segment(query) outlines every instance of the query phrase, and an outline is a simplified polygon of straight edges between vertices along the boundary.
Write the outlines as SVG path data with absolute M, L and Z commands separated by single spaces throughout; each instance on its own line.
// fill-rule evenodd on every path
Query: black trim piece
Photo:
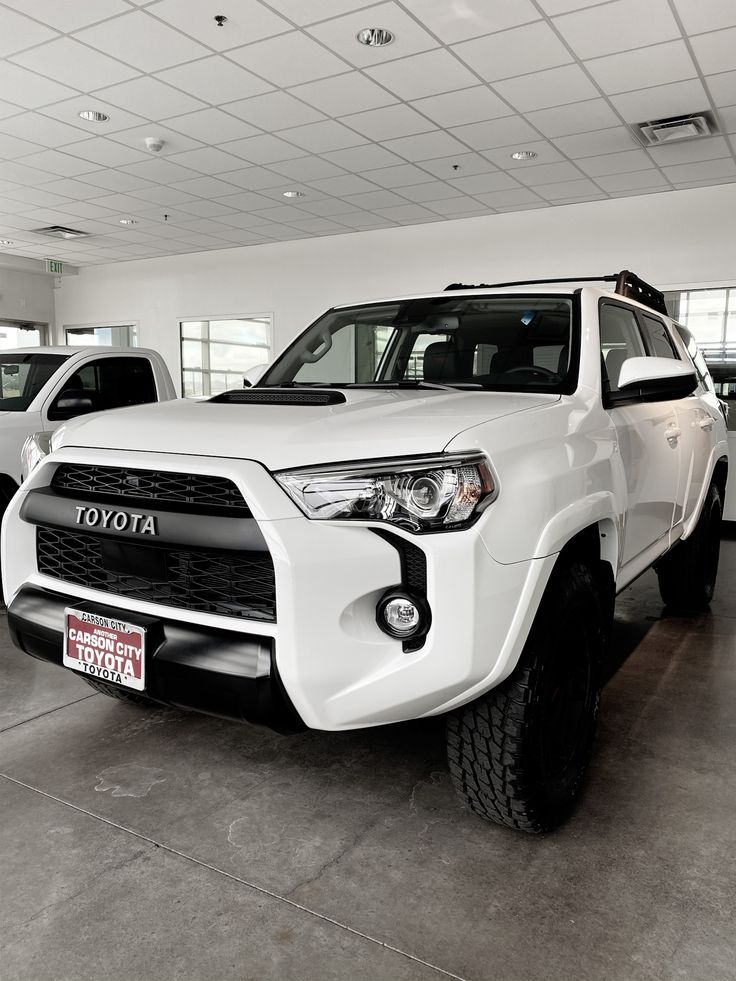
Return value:
M 344 394 L 339 391 L 312 390 L 308 391 L 276 388 L 263 389 L 256 386 L 246 390 L 238 389 L 221 393 L 207 400 L 207 403 L 289 405 L 322 406 L 329 405 L 344 404 L 347 400 Z
M 265 725 L 280 732 L 298 732 L 307 728 L 288 696 L 278 673 L 273 638 L 203 627 L 140 614 L 37 588 L 23 587 L 7 610 L 10 631 L 14 644 L 31 656 L 60 665 L 63 659 L 64 610 L 68 607 L 88 610 L 105 616 L 146 627 L 148 644 L 145 695 L 155 701 L 225 718 Z
M 423 648 L 431 623 L 431 611 L 427 598 L 427 569 L 426 554 L 418 545 L 388 531 L 381 529 L 371 528 L 372 532 L 392 546 L 398 553 L 400 561 L 401 579 L 400 588 L 411 596 L 416 598 L 426 617 L 426 627 L 422 633 L 402 642 L 403 652 L 412 652 Z

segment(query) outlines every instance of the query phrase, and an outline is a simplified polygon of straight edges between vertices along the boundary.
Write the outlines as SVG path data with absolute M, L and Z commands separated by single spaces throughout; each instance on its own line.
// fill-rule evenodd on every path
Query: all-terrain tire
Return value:
M 666 606 L 673 612 L 689 614 L 699 612 L 707 608 L 713 598 L 719 562 L 722 510 L 721 496 L 717 486 L 713 482 L 708 489 L 698 523 L 689 538 L 680 542 L 655 566 L 658 577 L 660 594 Z
M 576 803 L 591 754 L 600 698 L 600 670 L 607 626 L 603 597 L 589 567 L 576 559 L 554 570 L 517 668 L 501 685 L 447 717 L 447 748 L 450 773 L 459 796 L 476 813 L 486 819 L 530 834 L 550 831 L 567 818 Z
M 114 699 L 143 706 L 151 706 L 155 704 L 151 699 L 134 691 L 130 691 L 108 683 L 95 679 L 84 677 L 83 680 L 94 689 L 98 692 Z

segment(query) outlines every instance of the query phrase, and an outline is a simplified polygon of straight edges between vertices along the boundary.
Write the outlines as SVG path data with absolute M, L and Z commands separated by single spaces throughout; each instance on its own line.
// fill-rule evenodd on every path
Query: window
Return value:
M 57 399 L 70 392 L 78 393 L 89 398 L 92 404 L 92 411 L 105 410 L 153 402 L 157 400 L 156 388 L 151 363 L 144 357 L 107 357 L 94 360 L 84 365 L 69 378 Z M 53 420 L 63 417 L 52 407 L 49 412 L 49 419 Z
M 185 397 L 210 396 L 230 389 L 243 387 L 243 376 L 248 369 L 269 361 L 271 348 L 271 316 L 255 316 L 242 318 L 180 321 L 182 377 L 182 393 Z
M 617 305 L 605 303 L 600 307 L 600 324 L 601 348 L 604 389 L 606 393 L 618 391 L 618 381 L 623 363 L 631 357 L 647 356 L 643 343 L 634 310 Z
M 25 411 L 44 385 L 67 358 L 63 355 L 47 354 L 24 354 L 8 353 L 0 357 L 0 412 L 13 411 Z
M 40 346 L 46 342 L 46 328 L 39 324 L 24 324 L 6 321 L 0 321 L 0 350 L 5 350 Z
M 677 359 L 677 355 L 663 322 L 657 318 L 647 315 L 642 315 L 642 321 L 643 331 L 648 341 L 653 356 L 668 358 L 673 359 Z
M 694 336 L 698 345 L 704 352 L 721 349 L 725 346 L 736 346 L 736 288 L 690 290 L 664 293 L 668 312 L 672 318 L 688 327 Z
M 118 325 L 114 326 L 105 326 L 69 327 L 65 328 L 66 345 L 74 346 L 86 346 L 90 345 L 131 347 L 138 346 L 137 329 L 135 325 Z

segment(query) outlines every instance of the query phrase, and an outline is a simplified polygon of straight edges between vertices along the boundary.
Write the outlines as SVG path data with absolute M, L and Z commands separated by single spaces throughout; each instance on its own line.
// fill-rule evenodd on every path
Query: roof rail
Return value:
M 450 291 L 481 289 L 490 289 L 534 285 L 545 285 L 565 283 L 598 282 L 610 282 L 615 283 L 615 293 L 633 299 L 667 316 L 668 314 L 663 293 L 641 279 L 633 273 L 627 270 L 623 270 L 617 274 L 592 277 L 567 277 L 563 278 L 527 280 L 490 284 L 467 285 L 459 283 L 451 284 L 444 289 Z

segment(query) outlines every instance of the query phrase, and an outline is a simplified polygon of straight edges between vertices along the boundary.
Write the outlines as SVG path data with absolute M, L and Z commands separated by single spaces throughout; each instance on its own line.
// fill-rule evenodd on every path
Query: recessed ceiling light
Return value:
M 290 198 L 302 198 L 306 195 L 300 191 L 292 190 L 290 191 L 283 192 L 283 196 Z
M 130 218 L 121 218 L 120 220 L 119 218 L 119 223 L 123 225 L 132 225 L 136 223 L 134 219 Z
M 394 39 L 394 35 L 391 31 L 381 28 L 367 28 L 360 31 L 356 36 L 357 40 L 362 44 L 369 46 L 384 46 L 391 43 Z
M 87 121 L 98 122 L 104 122 L 109 120 L 109 116 L 104 113 L 94 110 L 83 110 L 78 113 L 79 117 Z
M 530 160 L 535 158 L 539 155 L 535 152 L 527 150 L 519 150 L 521 151 L 516 151 L 511 154 L 511 158 L 517 160 Z
M 4 247 L 6 246 L 10 246 L 14 244 L 12 241 L 4 239 L 0 239 L 0 246 Z

